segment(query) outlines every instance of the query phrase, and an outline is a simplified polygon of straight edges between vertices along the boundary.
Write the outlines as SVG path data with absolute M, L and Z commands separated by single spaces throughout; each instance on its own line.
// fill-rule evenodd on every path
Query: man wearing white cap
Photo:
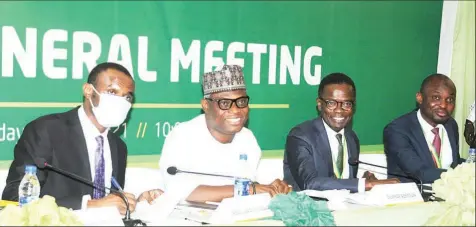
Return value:
M 242 175 L 244 172 L 237 172 L 240 154 L 247 154 L 247 177 L 254 181 L 261 156 L 261 150 L 253 133 L 244 126 L 248 119 L 249 105 L 249 96 L 247 95 L 242 68 L 235 65 L 226 65 L 220 70 L 203 74 L 203 90 L 204 96 L 201 102 L 204 113 L 175 127 L 167 137 L 164 144 L 159 164 L 164 180 L 165 191 L 174 181 L 178 181 L 178 178 L 167 173 L 167 168 L 174 166 L 179 170 L 230 176 Z M 234 195 L 233 178 L 204 176 L 188 174 L 190 181 L 196 182 L 199 186 L 188 196 L 187 201 L 202 202 L 210 201 L 217 202 Z M 255 184 L 250 189 L 249 194 L 268 193 L 273 196 L 280 193 L 287 193 L 291 190 L 286 182 L 277 179 L 270 185 Z M 178 173 L 182 175 L 187 173 Z

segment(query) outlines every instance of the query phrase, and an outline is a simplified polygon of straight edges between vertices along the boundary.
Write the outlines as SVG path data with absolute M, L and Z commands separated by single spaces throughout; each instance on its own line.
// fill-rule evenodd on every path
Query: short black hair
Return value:
M 422 83 L 420 89 L 420 93 L 424 94 L 424 91 L 428 85 L 429 85 L 431 81 L 436 80 L 441 80 L 445 82 L 446 83 L 452 80 L 447 76 L 443 74 L 438 73 L 434 73 L 425 78 Z
M 100 73 L 105 71 L 109 69 L 114 69 L 119 71 L 123 73 L 132 78 L 132 77 L 128 70 L 123 66 L 119 64 L 111 62 L 103 62 L 105 63 L 101 63 L 94 67 L 89 74 L 88 78 L 87 83 L 93 84 L 95 87 L 97 80 L 97 78 Z
M 321 97 L 325 88 L 327 85 L 336 84 L 346 84 L 351 86 L 353 91 L 353 97 L 356 98 L 356 90 L 355 85 L 353 81 L 350 77 L 343 73 L 331 73 L 323 78 L 320 83 L 318 91 L 318 96 Z

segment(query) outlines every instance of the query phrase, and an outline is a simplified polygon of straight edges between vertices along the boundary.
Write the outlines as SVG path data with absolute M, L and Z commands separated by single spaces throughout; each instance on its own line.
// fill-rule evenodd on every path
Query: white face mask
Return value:
M 127 101 L 124 97 L 113 95 L 115 94 L 101 94 L 92 86 L 93 89 L 100 97 L 98 106 L 95 107 L 90 99 L 89 99 L 92 106 L 92 110 L 99 124 L 107 128 L 112 127 L 116 127 L 123 123 L 126 118 L 129 111 L 132 105 L 131 103 Z

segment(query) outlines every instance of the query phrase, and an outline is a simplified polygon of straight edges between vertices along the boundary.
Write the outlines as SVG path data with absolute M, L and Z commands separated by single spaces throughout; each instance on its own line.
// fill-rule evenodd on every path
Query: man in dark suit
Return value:
M 456 93 L 456 89 L 454 83 L 447 76 L 440 74 L 432 74 L 422 81 L 420 90 L 416 95 L 416 99 L 419 108 L 396 119 L 386 126 L 383 133 L 384 147 L 387 159 L 388 174 L 392 173 L 411 177 L 409 178 L 399 177 L 402 182 L 409 182 L 413 178 L 419 178 L 425 183 L 431 183 L 440 178 L 441 173 L 446 171 L 449 167 L 454 167 L 463 161 L 460 157 L 459 153 L 458 134 L 458 126 L 456 122 L 451 116 L 455 107 Z
M 113 176 L 123 188 L 124 184 L 127 155 L 127 148 L 125 143 L 108 128 L 120 126 L 126 118 L 131 107 L 134 95 L 135 83 L 127 69 L 116 63 L 103 63 L 98 65 L 90 72 L 87 83 L 82 86 L 84 98 L 82 105 L 64 113 L 59 113 L 43 116 L 27 124 L 14 150 L 14 159 L 9 170 L 6 186 L 1 199 L 17 201 L 19 196 L 18 191 L 19 185 L 24 175 L 25 165 L 34 164 L 36 158 L 42 158 L 55 167 L 74 173 L 94 182 L 98 185 L 110 187 Z M 125 203 L 117 194 L 111 194 L 79 182 L 63 175 L 47 169 L 39 169 L 37 174 L 41 187 L 40 197 L 47 195 L 55 197 L 58 205 L 74 209 L 79 209 L 89 207 L 116 206 L 121 213 L 125 214 Z M 135 206 L 135 196 L 129 193 L 125 193 L 133 212 Z
M 392 183 L 399 182 L 393 179 L 385 180 L 377 180 L 374 175 L 368 172 L 364 173 L 365 179 L 356 179 L 358 165 L 349 165 L 349 160 L 359 160 L 360 145 L 357 136 L 350 126 L 354 111 L 356 96 L 356 88 L 351 78 L 341 73 L 332 73 L 322 80 L 319 87 L 317 102 L 317 107 L 320 113 L 320 117 L 302 123 L 293 128 L 287 136 L 284 158 L 284 180 L 293 186 L 293 190 L 297 191 L 309 189 L 318 190 L 346 189 L 352 192 L 362 192 L 370 189 L 377 184 Z

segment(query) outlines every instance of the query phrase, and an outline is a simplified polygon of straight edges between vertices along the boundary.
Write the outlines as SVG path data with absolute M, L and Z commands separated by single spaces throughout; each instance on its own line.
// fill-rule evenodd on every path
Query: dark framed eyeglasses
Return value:
M 339 103 L 342 109 L 347 111 L 352 110 L 355 104 L 355 101 L 339 101 L 328 99 L 328 100 L 320 98 L 318 98 L 325 102 L 327 108 L 330 110 L 334 110 L 338 107 Z
M 218 106 L 221 110 L 228 110 L 232 107 L 233 103 L 239 108 L 244 108 L 248 107 L 250 97 L 248 96 L 244 96 L 234 99 L 229 99 L 223 98 L 225 99 L 219 99 L 205 98 L 205 99 L 210 101 L 217 102 Z

